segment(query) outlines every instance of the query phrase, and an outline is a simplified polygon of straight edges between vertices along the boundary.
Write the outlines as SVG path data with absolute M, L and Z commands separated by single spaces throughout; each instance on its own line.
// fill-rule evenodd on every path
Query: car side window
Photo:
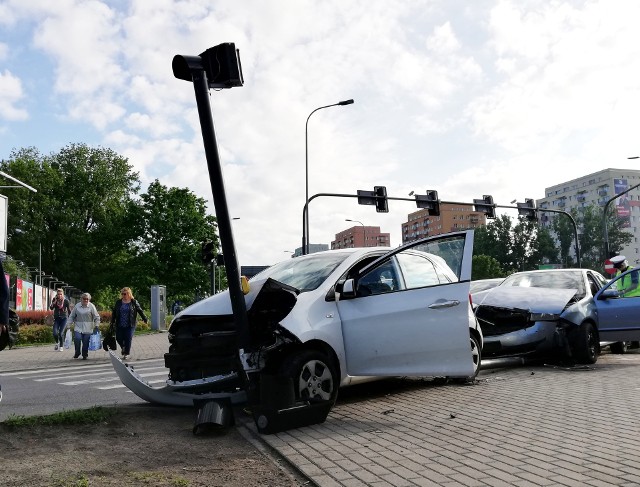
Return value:
M 401 253 L 396 256 L 400 265 L 406 288 L 410 289 L 438 285 L 444 282 L 450 282 L 447 280 L 443 281 L 438 272 L 435 266 L 430 260 L 425 257 L 407 253 Z
M 398 289 L 398 281 L 396 272 L 392 261 L 389 259 L 373 269 L 358 280 L 357 291 L 357 296 L 365 296 L 388 293 Z

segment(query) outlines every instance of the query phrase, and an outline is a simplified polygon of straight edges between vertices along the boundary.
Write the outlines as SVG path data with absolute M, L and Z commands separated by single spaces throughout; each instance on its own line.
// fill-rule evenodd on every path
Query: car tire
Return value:
M 594 325 L 590 322 L 586 322 L 574 331 L 573 350 L 576 359 L 579 363 L 592 364 L 596 362 L 597 360 L 599 344 L 597 331 Z
M 470 333 L 470 343 L 472 355 L 474 366 L 474 370 L 472 375 L 468 377 L 462 378 L 454 378 L 453 380 L 458 383 L 468 383 L 474 381 L 479 372 L 481 361 L 481 348 L 477 337 Z
M 338 390 L 338 380 L 335 368 L 325 353 L 314 350 L 302 350 L 291 355 L 284 360 L 281 371 L 282 375 L 292 378 L 296 400 L 313 402 L 317 402 L 329 400 L 333 402 L 336 399 Z
M 626 353 L 628 348 L 627 346 L 627 342 L 615 342 L 610 345 L 610 350 L 612 354 L 624 354 Z

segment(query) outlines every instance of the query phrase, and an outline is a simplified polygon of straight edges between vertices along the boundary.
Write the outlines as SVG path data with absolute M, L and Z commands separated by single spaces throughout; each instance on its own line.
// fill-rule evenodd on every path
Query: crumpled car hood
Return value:
M 233 314 L 229 292 L 230 291 L 226 290 L 209 297 L 208 297 L 189 306 L 180 312 L 178 316 L 185 315 L 229 315 Z M 267 281 L 278 282 L 267 278 L 256 281 L 250 281 L 250 292 L 245 297 L 245 301 L 247 309 L 251 308 L 255 299 L 260 292 Z M 280 285 L 283 287 L 289 287 L 285 285 Z
M 515 308 L 528 311 L 534 313 L 540 313 L 561 314 L 576 293 L 578 289 L 558 289 L 527 287 L 507 287 L 499 286 L 487 292 L 479 303 L 474 303 L 479 307 L 484 306 L 488 306 L 504 308 Z

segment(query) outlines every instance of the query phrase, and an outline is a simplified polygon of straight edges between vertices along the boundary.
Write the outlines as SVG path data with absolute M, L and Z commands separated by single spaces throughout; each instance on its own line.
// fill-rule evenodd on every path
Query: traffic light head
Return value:
M 202 264 L 206 265 L 212 262 L 214 258 L 214 245 L 212 241 L 206 241 L 201 243 L 201 254 Z
M 496 218 L 495 210 L 495 206 L 492 195 L 483 195 L 483 199 L 474 199 L 474 210 L 477 212 L 481 212 L 485 213 L 486 218 L 492 219 Z
M 388 204 L 386 186 L 374 186 L 374 191 L 376 198 L 376 212 L 388 212 Z
M 529 198 L 525 198 L 525 203 L 517 203 L 518 211 L 519 216 L 522 216 L 529 220 L 536 220 L 535 203 L 533 199 Z

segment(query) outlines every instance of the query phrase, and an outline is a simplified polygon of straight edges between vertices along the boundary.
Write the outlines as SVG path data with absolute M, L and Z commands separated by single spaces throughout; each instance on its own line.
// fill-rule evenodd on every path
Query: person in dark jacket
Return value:
M 147 324 L 148 320 L 137 300 L 135 300 L 132 291 L 129 287 L 124 287 L 121 291 L 121 299 L 117 300 L 113 309 L 112 314 L 110 328 L 115 330 L 116 341 L 121 347 L 122 358 L 125 360 L 130 357 L 131 345 L 137 322 L 137 315 L 139 314 L 143 321 Z
M 53 319 L 54 317 L 53 330 L 53 336 L 56 341 L 55 350 L 64 351 L 64 335 L 68 317 L 71 312 L 69 300 L 64 295 L 63 289 L 59 288 L 56 293 L 56 296 L 50 305 L 50 309 L 54 310 Z
M 4 271 L 2 262 L 3 258 L 0 258 L 0 351 L 4 349 L 10 343 L 9 332 L 9 290 Z M 2 399 L 2 391 L 0 385 L 0 402 Z

